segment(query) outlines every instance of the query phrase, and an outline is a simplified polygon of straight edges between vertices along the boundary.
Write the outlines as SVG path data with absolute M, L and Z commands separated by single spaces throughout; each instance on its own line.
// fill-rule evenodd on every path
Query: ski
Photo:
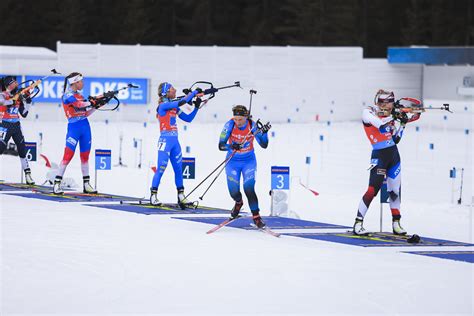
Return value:
M 127 204 L 136 205 L 141 205 L 149 207 L 164 208 L 170 208 L 178 210 L 190 209 L 195 209 L 195 207 L 194 203 L 186 203 L 184 209 L 177 203 L 161 203 L 157 205 L 155 205 L 151 204 L 148 200 L 140 200 L 136 202 L 127 203 Z M 119 204 L 125 204 L 125 201 L 121 200 Z
M 279 233 L 275 232 L 266 226 L 265 226 L 262 228 L 257 227 L 255 224 L 249 224 L 253 227 L 259 230 L 260 231 L 268 234 L 275 237 L 279 237 L 282 235 Z
M 360 235 L 354 234 L 352 230 L 348 230 L 347 233 L 352 233 L 355 237 L 359 237 L 363 238 L 365 237 L 370 238 L 384 236 L 392 237 L 392 238 L 400 240 L 405 240 L 409 243 L 415 244 L 419 243 L 423 243 L 423 241 L 419 235 L 415 234 L 410 235 L 410 234 L 399 235 L 390 233 L 376 232 L 369 232 Z
M 223 227 L 229 224 L 242 216 L 239 215 L 239 216 L 232 218 L 233 217 L 228 218 L 222 222 L 215 226 L 210 230 L 206 232 L 206 234 L 210 234 L 213 233 Z

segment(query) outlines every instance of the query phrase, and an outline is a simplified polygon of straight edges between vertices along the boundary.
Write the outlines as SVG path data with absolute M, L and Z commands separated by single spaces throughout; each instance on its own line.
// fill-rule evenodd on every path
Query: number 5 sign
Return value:
M 274 190 L 289 190 L 289 184 L 290 180 L 289 173 L 289 167 L 279 166 L 272 166 L 271 169 L 271 189 Z
M 96 148 L 95 155 L 95 169 L 98 170 L 111 170 L 111 150 L 97 149 Z

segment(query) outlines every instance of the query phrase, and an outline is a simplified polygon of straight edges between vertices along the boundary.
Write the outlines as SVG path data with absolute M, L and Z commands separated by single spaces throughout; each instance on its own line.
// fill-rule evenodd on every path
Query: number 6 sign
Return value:
M 289 190 L 289 167 L 283 166 L 272 166 L 271 169 L 271 189 L 274 190 Z
M 37 146 L 36 142 L 25 142 L 26 151 L 27 151 L 26 157 L 28 161 L 37 161 Z

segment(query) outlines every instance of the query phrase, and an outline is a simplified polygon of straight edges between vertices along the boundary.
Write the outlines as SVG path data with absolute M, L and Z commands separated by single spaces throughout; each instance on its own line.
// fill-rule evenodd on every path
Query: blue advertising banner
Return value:
M 112 78 L 90 77 L 84 77 L 84 87 L 82 93 L 86 98 L 90 95 L 94 96 L 102 94 L 107 91 L 116 90 L 125 87 L 130 83 L 139 86 L 139 88 L 126 89 L 119 92 L 117 96 L 120 101 L 125 104 L 148 104 L 148 79 L 144 78 Z M 55 76 L 48 78 L 39 85 L 41 92 L 34 98 L 35 102 L 54 103 L 61 103 L 60 99 L 63 93 L 64 81 L 64 77 Z M 41 76 L 25 76 L 25 80 L 35 80 L 42 78 Z
M 388 62 L 392 64 L 403 63 L 430 64 L 474 64 L 474 47 L 389 47 L 387 53 Z

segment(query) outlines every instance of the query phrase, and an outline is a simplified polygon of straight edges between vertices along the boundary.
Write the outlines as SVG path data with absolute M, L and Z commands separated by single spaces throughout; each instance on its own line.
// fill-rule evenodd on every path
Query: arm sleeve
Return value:
M 262 148 L 267 148 L 268 146 L 269 141 L 268 134 L 266 133 L 260 133 L 255 136 L 257 137 L 255 137 L 257 141 Z
M 381 118 L 376 115 L 369 109 L 364 109 L 362 116 L 362 119 L 364 123 L 373 125 L 374 126 L 380 130 L 380 129 L 385 127 L 387 123 L 389 123 L 393 120 L 392 116 L 384 117 L 386 118 Z
M 24 104 L 26 103 L 21 102 L 19 108 L 19 114 L 24 118 L 26 118 L 29 112 L 29 109 L 31 105 L 31 102 L 29 103 Z
M 6 100 L 4 94 L 2 93 L 0 93 L 0 105 L 6 106 L 8 107 L 14 104 L 16 102 L 14 101 L 10 99 L 11 100 Z
M 230 151 L 231 149 L 230 145 L 228 144 L 227 143 L 233 128 L 233 121 L 228 121 L 224 126 L 223 130 L 222 130 L 219 138 L 219 142 L 218 144 L 219 150 L 224 151 Z
M 186 122 L 192 122 L 196 115 L 198 111 L 198 108 L 196 107 L 195 106 L 192 112 L 188 114 L 183 112 L 184 111 L 180 111 L 178 115 L 179 118 Z
M 266 147 L 267 149 L 269 141 L 268 134 L 269 133 L 256 133 L 257 129 L 256 125 L 257 124 L 252 121 L 252 132 L 255 136 L 255 138 L 260 146 L 265 149 Z
M 397 145 L 399 143 L 403 135 L 404 129 L 405 129 L 405 125 L 401 124 L 397 131 L 395 133 L 392 138 Z
M 158 106 L 157 111 L 158 112 L 160 116 L 164 116 L 166 113 L 166 111 L 168 111 L 174 108 L 176 108 L 176 109 L 185 104 L 191 102 L 194 97 L 197 93 L 197 91 L 194 91 L 188 95 L 180 100 L 165 102 L 162 103 Z
M 91 113 L 95 111 L 92 107 L 91 103 L 87 101 L 82 101 L 77 99 L 74 95 L 70 94 L 71 95 L 65 95 L 63 98 L 63 103 L 66 105 L 72 106 L 76 111 L 81 112 L 91 112 Z

